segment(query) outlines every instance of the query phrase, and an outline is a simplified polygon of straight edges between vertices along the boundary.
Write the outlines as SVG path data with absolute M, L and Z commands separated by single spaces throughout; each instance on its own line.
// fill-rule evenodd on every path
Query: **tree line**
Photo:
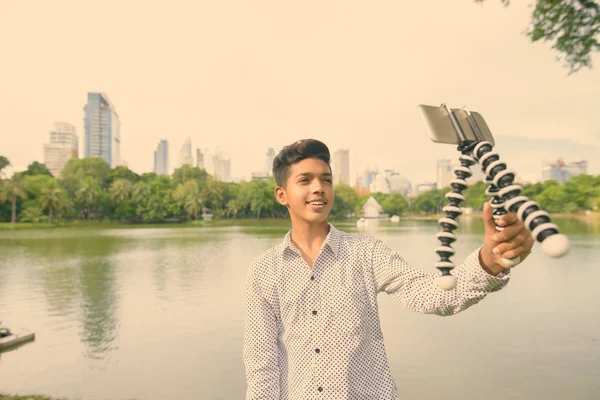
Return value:
M 221 182 L 204 170 L 187 165 L 177 169 L 169 177 L 148 173 L 140 175 L 123 166 L 112 168 L 103 160 L 98 158 L 70 159 L 63 169 L 59 178 L 55 178 L 42 163 L 32 162 L 25 171 L 15 172 L 11 178 L 3 176 L 2 171 L 10 162 L 0 155 L 0 221 L 46 222 L 55 223 L 80 220 L 118 221 L 132 223 L 182 222 L 201 219 L 205 211 L 217 219 L 250 218 L 288 218 L 287 209 L 276 202 L 273 194 L 276 184 L 273 178 L 239 183 Z M 553 213 L 576 213 L 585 210 L 597 210 L 600 205 L 600 176 L 580 175 L 561 185 L 552 180 L 523 186 L 523 194 L 539 203 L 541 208 Z M 372 193 L 386 214 L 403 216 L 437 214 L 448 202 L 444 196 L 450 188 L 431 190 L 410 198 L 398 193 L 392 194 Z M 335 184 L 335 200 L 331 215 L 335 219 L 359 216 L 369 195 L 361 195 L 348 185 Z M 485 194 L 486 186 L 482 181 L 470 186 L 465 192 L 467 199 L 463 205 L 478 212 L 488 198 Z

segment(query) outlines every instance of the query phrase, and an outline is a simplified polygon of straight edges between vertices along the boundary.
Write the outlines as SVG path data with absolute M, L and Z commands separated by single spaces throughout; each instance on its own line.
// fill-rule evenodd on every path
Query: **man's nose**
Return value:
M 324 191 L 322 182 L 319 180 L 314 180 L 312 187 L 314 193 L 323 193 Z

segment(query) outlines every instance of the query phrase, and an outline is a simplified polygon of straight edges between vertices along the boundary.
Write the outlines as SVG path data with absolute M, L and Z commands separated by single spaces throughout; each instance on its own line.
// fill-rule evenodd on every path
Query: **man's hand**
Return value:
M 498 220 L 498 225 L 504 228 L 502 231 L 497 231 L 495 222 L 492 215 L 492 208 L 489 202 L 485 202 L 483 210 L 483 219 L 485 226 L 484 244 L 480 252 L 480 262 L 485 271 L 493 275 L 496 275 L 508 267 L 502 263 L 502 258 L 511 259 L 519 256 L 522 262 L 531 252 L 534 240 L 529 231 L 522 222 L 518 220 L 516 213 L 509 213 Z

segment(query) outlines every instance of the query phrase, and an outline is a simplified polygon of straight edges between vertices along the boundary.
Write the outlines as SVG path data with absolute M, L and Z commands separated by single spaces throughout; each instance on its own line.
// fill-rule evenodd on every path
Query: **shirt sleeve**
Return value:
M 410 268 L 406 261 L 379 239 L 375 239 L 372 255 L 372 262 L 373 274 L 377 291 L 389 294 L 396 300 L 412 311 L 427 314 L 434 314 L 445 316 L 456 314 L 476 304 L 490 293 L 498 291 L 506 286 L 510 278 L 510 270 L 494 276 L 487 273 L 479 263 L 479 255 L 480 247 L 469 255 L 462 264 L 454 268 L 450 273 L 458 278 L 456 289 L 445 291 L 437 285 L 436 278 L 440 275 L 434 267 L 432 272 Z
M 246 400 L 279 400 L 280 394 L 279 363 L 278 346 L 277 342 L 278 336 L 276 317 L 272 307 L 265 299 L 262 293 L 261 280 L 256 268 L 256 264 L 253 263 L 247 276 L 245 293 L 246 299 L 245 310 L 244 341 L 243 356 L 246 372 L 247 389 L 246 394 Z

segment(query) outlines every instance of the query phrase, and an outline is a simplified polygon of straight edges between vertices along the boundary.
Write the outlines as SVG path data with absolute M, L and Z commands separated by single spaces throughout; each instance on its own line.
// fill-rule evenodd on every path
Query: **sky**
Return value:
M 121 155 L 131 169 L 139 173 L 153 171 L 153 153 L 162 138 L 170 142 L 170 170 L 177 166 L 177 153 L 186 137 L 191 137 L 192 146 L 223 151 L 231 157 L 233 178 L 249 178 L 250 172 L 262 170 L 268 147 L 278 149 L 303 137 L 323 140 L 333 152 L 340 148 L 350 149 L 351 177 L 367 165 L 375 164 L 381 169 L 394 168 L 415 183 L 435 181 L 435 166 L 437 158 L 458 158 L 454 146 L 431 143 L 417 112 L 418 104 L 465 106 L 482 114 L 494 135 L 501 158 L 524 179 L 540 179 L 542 160 L 563 157 L 568 162 L 599 154 L 600 145 L 598 53 L 593 56 L 594 69 L 584 69 L 570 76 L 549 43 L 532 43 L 524 33 L 529 24 L 531 10 L 526 2 L 513 2 L 509 8 L 494 0 L 476 4 L 473 0 L 381 1 L 280 1 L 248 0 L 192 1 L 172 0 L 165 2 L 106 0 L 100 2 L 55 0 L 31 2 L 3 2 L 0 9 L 0 153 L 11 160 L 14 170 L 24 170 L 33 160 L 43 162 L 43 147 L 55 122 L 67 122 L 76 126 L 82 157 L 84 142 L 83 109 L 89 92 L 106 92 L 121 119 Z M 600 174 L 600 163 L 588 157 L 589 173 Z

